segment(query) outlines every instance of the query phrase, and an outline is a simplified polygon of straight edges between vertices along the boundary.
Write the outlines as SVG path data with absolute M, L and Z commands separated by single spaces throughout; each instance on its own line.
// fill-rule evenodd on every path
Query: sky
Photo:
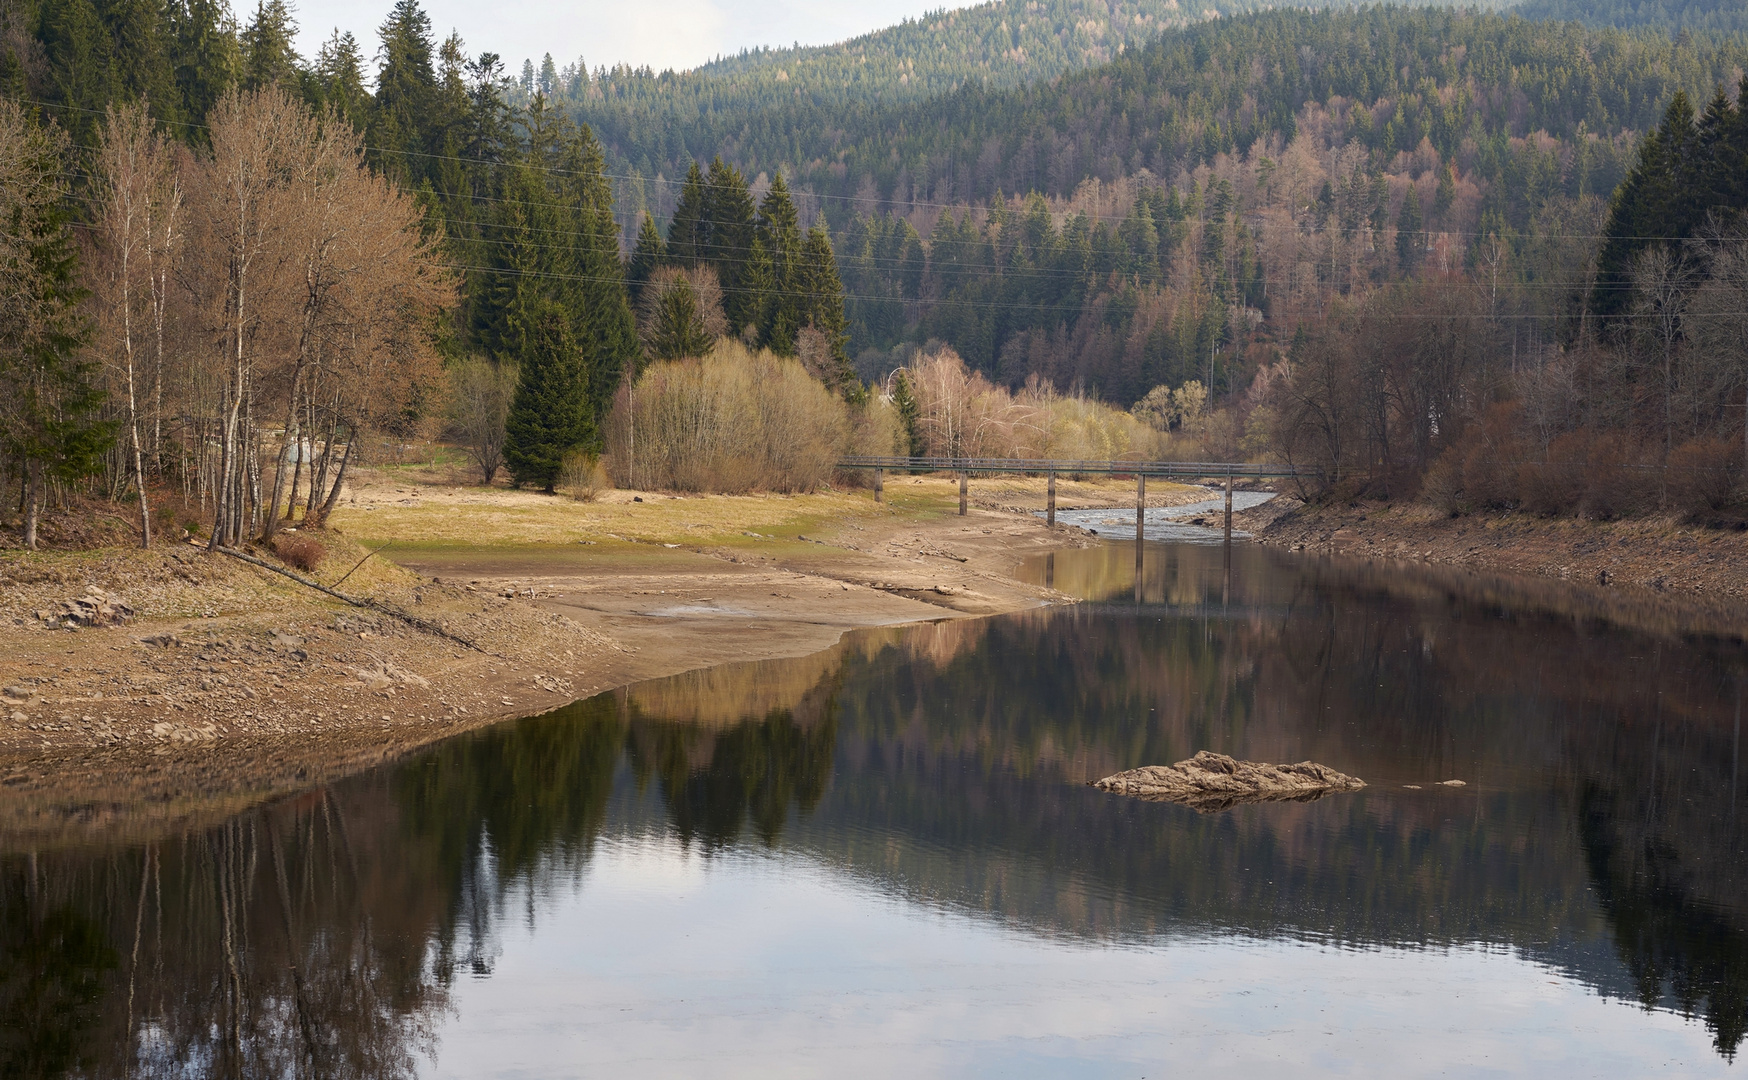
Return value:
M 937 9 L 970 6 L 970 0 L 508 0 L 421 0 L 439 42 L 455 30 L 461 34 L 469 53 L 498 52 L 512 73 L 550 51 L 559 67 L 583 57 L 591 69 L 623 62 L 641 67 L 687 69 L 748 47 L 831 44 Z M 375 58 L 379 28 L 393 0 L 293 0 L 299 25 L 298 50 L 308 60 L 336 28 L 354 33 L 368 58 Z M 234 0 L 238 20 L 246 22 L 255 5 L 249 0 Z

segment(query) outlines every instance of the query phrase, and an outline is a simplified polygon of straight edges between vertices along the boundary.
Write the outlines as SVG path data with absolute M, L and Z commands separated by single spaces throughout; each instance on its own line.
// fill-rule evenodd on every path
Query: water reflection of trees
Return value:
M 414 1075 L 433 1050 L 456 973 L 490 971 L 498 926 L 513 895 L 529 895 L 584 867 L 603 828 L 616 770 L 628 756 L 640 774 L 660 781 L 676 828 L 712 848 L 730 844 L 747 823 L 765 843 L 776 843 L 791 808 L 817 804 L 832 766 L 831 694 L 825 689 L 800 707 L 709 729 L 645 718 L 626 700 L 608 696 L 448 742 L 402 765 L 246 813 L 220 826 L 134 849 L 10 857 L 0 862 L 0 1076 L 88 1076 L 389 1078 Z
M 1288 573 L 1241 561 L 1230 586 L 1213 551 L 1150 563 L 1142 608 L 1069 610 L 866 634 L 805 660 L 733 666 L 602 697 L 445 743 L 407 762 L 144 848 L 0 860 L 0 1075 L 389 1077 L 411 1074 L 431 1048 L 457 974 L 490 971 L 506 908 L 576 882 L 615 815 L 645 814 L 707 854 L 742 840 L 797 849 L 894 891 L 1056 935 L 1120 939 L 1186 928 L 1321 937 L 1355 944 L 1509 943 L 1614 991 L 1699 1014 L 1731 1055 L 1748 1027 L 1748 948 L 1739 833 L 1724 807 L 1739 789 L 1732 707 L 1740 655 L 1718 645 L 1665 646 L 1543 612 L 1530 617 L 1434 588 L 1405 593 L 1336 566 Z M 1319 758 L 1374 781 L 1370 792 L 1314 804 L 1243 808 L 1217 817 L 1112 798 L 1079 783 L 1120 767 L 1181 758 L 1204 747 L 1262 759 Z M 1570 942 L 1595 940 L 1596 897 L 1630 982 Z M 1400 794 L 1400 782 L 1468 778 L 1467 792 Z
M 1275 574 L 1264 552 L 1227 583 L 1218 552 L 1179 551 L 1148 564 L 1143 605 L 1029 615 L 991 622 L 976 646 L 931 667 L 883 656 L 846 675 L 839 755 L 864 766 L 840 772 L 818 818 L 791 839 L 928 899 L 985 911 L 1050 932 L 1117 936 L 1221 925 L 1254 934 L 1305 933 L 1357 943 L 1483 942 L 1513 944 L 1600 987 L 1702 1015 L 1726 1054 L 1741 1042 L 1748 922 L 1742 850 L 1730 808 L 1740 789 L 1733 694 L 1743 674 L 1743 650 L 1730 642 L 1673 642 L 1615 631 L 1539 604 L 1519 610 L 1487 582 L 1477 599 L 1446 583 L 1400 585 L 1369 570 L 1330 564 Z M 1119 768 L 1178 759 L 1204 747 L 1271 761 L 1316 758 L 1368 777 L 1376 786 L 1364 796 L 1305 806 L 1253 808 L 1213 819 L 1108 800 L 1073 783 Z M 1632 985 L 1586 950 L 1596 892 Z M 878 852 L 848 851 L 839 820 L 895 838 Z M 1473 785 L 1461 795 L 1399 788 L 1455 775 Z M 1613 836 L 1610 880 L 1595 857 L 1597 835 Z

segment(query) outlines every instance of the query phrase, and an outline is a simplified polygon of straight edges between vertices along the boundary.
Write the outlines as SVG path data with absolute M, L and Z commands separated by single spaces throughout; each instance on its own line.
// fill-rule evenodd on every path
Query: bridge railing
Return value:
M 848 456 L 836 462 L 839 469 L 858 469 L 976 473 L 1030 473 L 1197 478 L 1271 479 L 1313 475 L 1315 471 L 1306 467 L 1271 463 L 1201 462 L 1172 462 L 1129 460 L 1073 460 L 1049 459 L 869 456 Z

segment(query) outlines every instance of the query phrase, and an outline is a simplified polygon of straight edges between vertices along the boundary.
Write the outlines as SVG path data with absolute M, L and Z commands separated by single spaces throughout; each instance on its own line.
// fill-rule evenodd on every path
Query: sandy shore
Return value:
M 330 554 L 310 576 L 379 599 L 476 644 L 470 648 L 374 610 L 351 607 L 265 570 L 182 543 L 150 550 L 0 554 L 0 833 L 11 846 L 145 835 L 353 772 L 470 728 L 549 709 L 600 690 L 726 662 L 804 655 L 827 647 L 853 628 L 998 614 L 1073 598 L 1021 581 L 1013 572 L 1029 555 L 1096 542 L 1078 530 L 1048 526 L 1030 511 L 1044 503 L 1042 482 L 1017 478 L 974 483 L 971 512 L 959 518 L 952 480 L 894 477 L 883 505 L 862 491 L 791 497 L 677 497 L 617 491 L 592 504 L 528 493 L 458 486 L 411 469 L 363 474 L 324 540 Z M 56 613 L 85 595 L 121 602 L 135 613 L 125 624 L 68 630 Z M 1061 508 L 1132 504 L 1132 488 L 1109 482 L 1061 485 Z M 1152 506 L 1194 501 L 1203 489 L 1154 486 Z

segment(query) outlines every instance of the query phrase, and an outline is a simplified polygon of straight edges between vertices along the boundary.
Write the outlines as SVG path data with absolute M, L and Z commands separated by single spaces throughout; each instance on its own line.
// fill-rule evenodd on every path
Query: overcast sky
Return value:
M 719 55 L 763 45 L 824 44 L 840 41 L 933 10 L 969 6 L 968 0 L 444 0 L 422 0 L 439 41 L 458 30 L 472 55 L 485 51 L 499 52 L 511 72 L 519 71 L 524 57 L 536 61 L 549 50 L 560 67 L 582 55 L 590 68 L 624 62 L 661 68 L 693 68 Z M 300 31 L 298 50 L 309 59 L 336 27 L 353 32 L 372 61 L 378 45 L 377 30 L 393 0 L 294 0 Z M 255 7 L 254 0 L 234 0 L 239 21 L 245 23 Z

